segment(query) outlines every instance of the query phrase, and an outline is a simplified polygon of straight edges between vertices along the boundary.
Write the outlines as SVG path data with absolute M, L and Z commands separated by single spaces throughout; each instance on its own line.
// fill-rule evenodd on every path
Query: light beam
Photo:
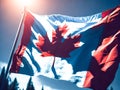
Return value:
M 22 5 L 27 6 L 31 5 L 33 1 L 34 0 L 19 0 Z
M 33 6 L 33 4 L 37 1 L 35 0 L 17 0 L 19 5 L 23 7 L 27 7 L 28 8 Z

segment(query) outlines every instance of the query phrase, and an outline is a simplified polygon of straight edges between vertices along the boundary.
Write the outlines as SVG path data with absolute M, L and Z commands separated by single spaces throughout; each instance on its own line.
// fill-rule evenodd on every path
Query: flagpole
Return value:
M 0 88 L 0 90 L 4 90 L 6 80 L 8 76 L 10 68 L 12 62 L 12 58 L 17 44 L 17 42 L 19 38 L 22 27 L 22 25 L 24 20 L 26 9 L 25 5 L 24 7 L 24 11 L 19 24 L 18 29 L 16 33 L 16 34 L 12 47 L 10 54 L 9 61 L 6 69 L 5 76 L 4 74 L 3 78 L 4 83 L 3 81 Z
M 17 43 L 17 42 L 19 38 L 22 27 L 23 22 L 24 20 L 26 9 L 25 5 L 24 7 L 24 11 L 19 24 L 18 29 L 16 33 L 16 34 L 13 44 L 10 55 L 9 60 L 6 71 L 6 73 L 5 77 L 7 77 L 9 72 L 12 61 L 13 56 Z

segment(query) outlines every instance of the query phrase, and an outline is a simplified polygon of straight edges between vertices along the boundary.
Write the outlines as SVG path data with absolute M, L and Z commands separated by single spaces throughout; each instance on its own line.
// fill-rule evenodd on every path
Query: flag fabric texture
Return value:
M 95 90 L 106 90 L 106 89 L 114 79 L 116 71 L 117 71 L 120 60 L 120 6 L 117 7 L 100 13 L 98 13 L 90 16 L 80 17 L 75 17 L 57 14 L 49 15 L 37 15 L 33 13 L 26 11 L 26 15 L 24 19 L 24 28 L 22 37 L 21 42 L 13 57 L 13 60 L 10 71 L 16 73 L 18 73 L 30 75 L 43 75 L 47 77 L 56 79 L 69 81 L 75 83 L 78 87 L 82 87 L 91 88 Z

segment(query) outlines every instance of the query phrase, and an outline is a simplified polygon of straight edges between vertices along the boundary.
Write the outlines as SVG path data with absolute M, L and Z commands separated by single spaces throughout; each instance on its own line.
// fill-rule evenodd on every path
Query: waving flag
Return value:
M 24 30 L 20 45 L 16 51 L 13 57 L 13 61 L 11 67 L 11 72 L 24 74 L 31 75 L 44 75 L 44 76 L 56 79 L 70 81 L 74 83 L 79 87 L 87 87 L 92 88 L 95 90 L 106 90 L 106 89 L 113 80 L 120 61 L 120 6 L 116 7 L 116 8 L 102 12 L 102 13 L 95 14 L 90 16 L 80 17 L 74 17 L 57 14 L 49 15 L 38 15 L 28 12 L 26 12 L 26 14 L 24 22 Z

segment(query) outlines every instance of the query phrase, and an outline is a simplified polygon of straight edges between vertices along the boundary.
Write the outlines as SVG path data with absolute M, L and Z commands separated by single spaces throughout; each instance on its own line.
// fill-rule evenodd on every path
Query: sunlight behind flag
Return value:
M 34 4 L 36 1 L 37 0 L 17 0 L 20 5 L 24 7 L 24 6 L 27 7 L 31 7 L 33 3 Z
M 24 4 L 22 5 L 27 6 L 32 4 L 33 0 L 19 0 L 21 4 Z

